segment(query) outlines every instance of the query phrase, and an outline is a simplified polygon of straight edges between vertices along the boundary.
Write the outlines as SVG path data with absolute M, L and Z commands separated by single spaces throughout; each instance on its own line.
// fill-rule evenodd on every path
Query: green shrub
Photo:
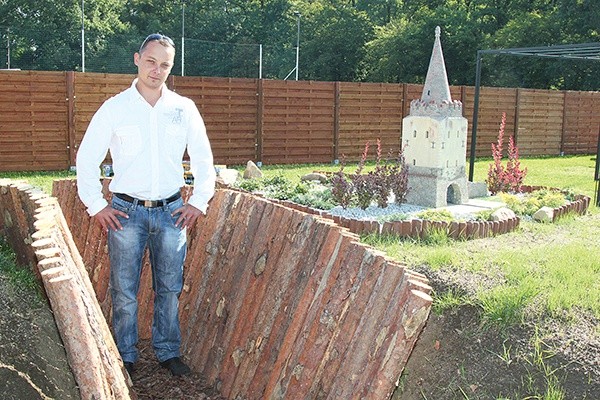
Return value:
M 328 210 L 336 206 L 336 202 L 333 198 L 332 192 L 330 188 L 327 188 L 323 190 L 313 189 L 315 190 L 308 190 L 307 192 L 294 194 L 290 200 L 296 203 L 305 205 L 314 208 L 322 210 Z
M 486 209 L 488 210 L 483 210 L 478 212 L 474 214 L 474 217 L 476 221 L 490 221 L 491 219 L 491 215 L 497 210 L 493 209 Z
M 234 186 L 247 191 L 249 192 L 253 192 L 261 190 L 263 186 L 263 180 L 261 179 L 243 179 L 242 181 L 236 182 Z

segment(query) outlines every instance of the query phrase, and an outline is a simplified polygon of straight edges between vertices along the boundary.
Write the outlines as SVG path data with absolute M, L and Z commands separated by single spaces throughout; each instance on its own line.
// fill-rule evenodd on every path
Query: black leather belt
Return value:
M 114 193 L 114 197 L 115 196 L 120 199 L 128 202 L 133 203 L 137 202 L 137 204 L 141 205 L 148 208 L 162 207 L 163 206 L 171 203 L 177 200 L 181 197 L 181 193 L 177 191 L 177 193 L 170 197 L 166 199 L 162 200 L 144 200 L 135 198 L 130 196 L 126 194 L 118 193 Z

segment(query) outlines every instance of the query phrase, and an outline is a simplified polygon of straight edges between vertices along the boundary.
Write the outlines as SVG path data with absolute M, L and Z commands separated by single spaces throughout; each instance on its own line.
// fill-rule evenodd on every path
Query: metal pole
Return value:
M 185 76 L 185 44 L 184 40 L 185 36 L 185 0 L 183 0 L 182 3 L 182 26 L 181 47 L 181 76 Z
M 474 169 L 476 146 L 476 139 L 478 119 L 479 97 L 480 87 L 481 65 L 481 51 L 478 50 L 477 55 L 476 70 L 475 91 L 474 100 L 473 123 L 471 139 L 470 161 L 469 168 L 469 181 L 473 182 Z
M 81 62 L 82 72 L 85 72 L 85 37 L 84 16 L 84 0 L 82 0 L 81 3 L 81 54 L 82 60 Z
M 11 57 L 10 59 L 11 54 L 10 35 L 10 28 L 8 28 L 7 31 L 7 68 L 10 69 L 11 69 Z
M 600 126 L 599 124 L 598 135 L 597 152 L 596 156 L 595 171 L 595 176 L 594 178 L 596 182 L 596 186 L 595 201 L 596 206 L 600 207 Z
M 295 80 L 298 81 L 299 75 L 299 56 L 300 36 L 300 19 L 301 15 L 300 13 L 296 11 L 295 13 L 297 17 L 297 32 L 296 53 L 296 59 L 295 76 Z
M 263 67 L 262 63 L 263 57 L 263 48 L 262 44 L 259 44 L 259 79 L 262 79 L 262 71 Z

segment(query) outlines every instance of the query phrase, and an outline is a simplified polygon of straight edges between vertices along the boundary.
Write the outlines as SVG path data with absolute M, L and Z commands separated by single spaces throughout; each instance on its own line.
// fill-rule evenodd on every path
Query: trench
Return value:
M 306 213 L 248 194 L 219 188 L 210 204 L 208 213 L 189 233 L 183 292 L 180 298 L 180 315 L 183 342 L 182 356 L 206 383 L 225 398 L 263 399 L 336 398 L 384 399 L 390 397 L 429 314 L 431 305 L 430 288 L 426 277 L 399 264 L 360 242 L 358 236 L 329 219 Z M 111 307 L 108 291 L 108 258 L 105 235 L 91 221 L 77 197 L 75 181 L 61 180 L 54 183 L 53 197 L 46 196 L 27 186 L 3 182 L 0 205 L 3 215 L 11 215 L 11 224 L 0 226 L 14 242 L 20 241 L 24 256 L 38 270 L 46 288 L 73 371 L 83 396 L 91 394 L 104 398 L 136 398 L 131 382 L 123 372 L 108 325 Z M 139 297 L 140 339 L 150 339 L 153 297 L 148 266 L 145 265 Z M 96 359 L 94 374 L 81 368 Z M 73 307 L 79 317 L 73 322 Z M 184 188 L 183 196 L 189 196 L 189 188 Z

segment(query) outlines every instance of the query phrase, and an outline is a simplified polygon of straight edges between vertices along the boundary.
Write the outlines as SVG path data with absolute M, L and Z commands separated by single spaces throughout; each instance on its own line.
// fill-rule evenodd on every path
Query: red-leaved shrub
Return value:
M 507 150 L 508 156 L 506 167 L 502 164 L 503 154 L 503 147 L 506 119 L 506 113 L 503 112 L 496 145 L 492 143 L 492 154 L 494 161 L 489 167 L 488 173 L 487 184 L 488 189 L 492 195 L 502 192 L 511 192 L 515 193 L 520 192 L 524 179 L 527 173 L 527 168 L 521 169 L 519 160 L 518 149 L 514 141 L 514 136 L 510 136 Z

